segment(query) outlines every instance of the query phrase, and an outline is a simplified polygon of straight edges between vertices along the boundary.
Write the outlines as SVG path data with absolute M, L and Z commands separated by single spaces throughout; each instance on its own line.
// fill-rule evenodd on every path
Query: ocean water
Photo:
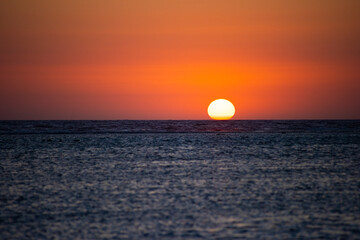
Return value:
M 320 239 L 360 239 L 360 121 L 0 121 L 0 239 Z

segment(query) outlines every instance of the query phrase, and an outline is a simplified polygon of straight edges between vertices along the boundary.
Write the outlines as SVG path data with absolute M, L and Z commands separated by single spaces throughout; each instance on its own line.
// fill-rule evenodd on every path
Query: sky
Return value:
M 360 119 L 360 0 L 130 0 L 60 0 L 1 0 L 0 5 L 0 120 L 109 119 L 208 119 L 207 108 L 211 101 L 221 98 L 229 99 L 236 107 L 235 119 Z

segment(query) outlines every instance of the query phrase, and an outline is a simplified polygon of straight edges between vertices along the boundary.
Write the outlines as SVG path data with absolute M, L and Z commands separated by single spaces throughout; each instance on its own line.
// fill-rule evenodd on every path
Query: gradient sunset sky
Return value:
M 0 119 L 208 119 L 207 108 L 212 100 L 223 98 L 230 100 L 236 107 L 235 119 L 360 119 L 360 0 L 180 0 L 64 0 L 60 1 L 38 0 L 1 0 L 0 5 Z

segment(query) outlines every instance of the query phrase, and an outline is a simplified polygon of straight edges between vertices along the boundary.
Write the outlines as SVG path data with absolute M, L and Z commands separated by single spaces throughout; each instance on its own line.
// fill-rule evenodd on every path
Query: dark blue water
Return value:
M 65 134 L 100 133 L 193 133 L 220 132 L 243 133 L 252 133 L 261 132 L 274 133 L 278 132 L 287 133 L 293 133 L 336 132 L 360 132 L 360 120 L 297 120 L 293 121 L 275 120 L 268 121 L 264 120 L 231 120 L 223 121 L 201 120 L 194 121 L 192 120 L 170 120 L 166 121 L 157 120 L 153 121 L 133 120 L 121 120 L 119 121 L 0 121 L 0 134 L 57 134 L 61 133 Z
M 320 239 L 360 239 L 360 121 L 1 121 L 0 129 L 0 239 L 239 239 Z

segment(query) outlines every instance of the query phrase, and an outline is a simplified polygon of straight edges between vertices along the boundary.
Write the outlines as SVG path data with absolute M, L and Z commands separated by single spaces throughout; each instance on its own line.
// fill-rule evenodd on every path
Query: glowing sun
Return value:
M 225 99 L 217 99 L 210 103 L 209 107 L 208 108 L 208 114 L 212 119 L 217 120 L 226 120 L 230 119 L 234 116 L 235 112 L 235 108 L 233 104 L 229 101 Z

